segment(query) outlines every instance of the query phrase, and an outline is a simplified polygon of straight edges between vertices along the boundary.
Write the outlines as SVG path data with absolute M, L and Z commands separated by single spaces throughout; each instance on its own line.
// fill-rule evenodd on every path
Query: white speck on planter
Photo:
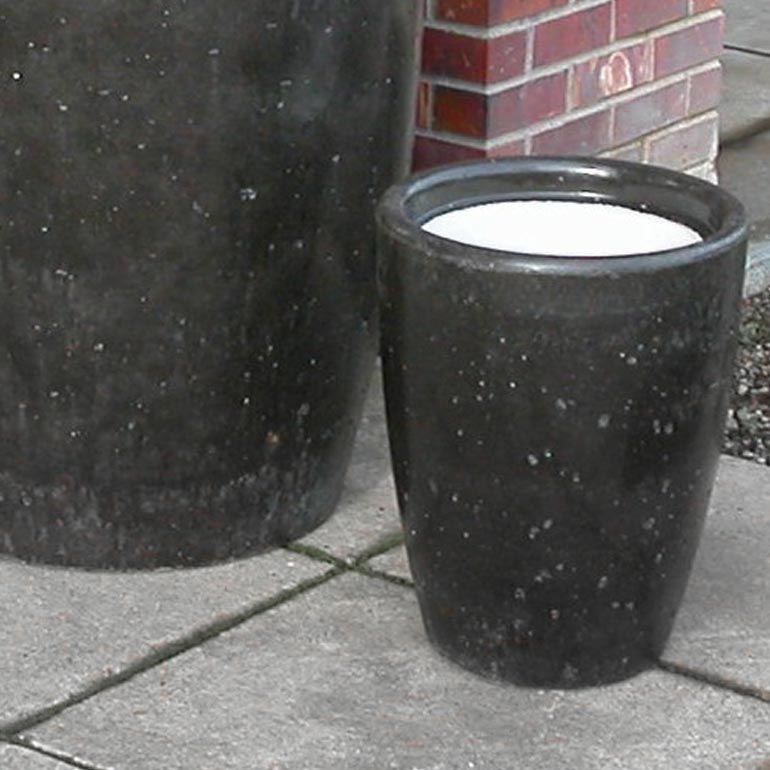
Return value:
M 514 592 L 514 598 L 521 601 L 525 600 L 526 596 L 526 592 L 524 588 L 517 587 Z
M 463 429 L 459 429 L 456 431 L 456 435 L 459 437 L 463 437 L 464 435 L 464 431 Z
M 535 540 L 539 534 L 540 532 L 540 528 L 536 526 L 532 526 L 534 527 L 531 527 L 528 534 L 530 540 Z
M 540 461 L 539 460 L 536 455 L 530 454 L 529 454 L 527 458 L 527 461 L 529 465 L 533 467 L 538 466 Z
M 469 539 L 470 537 L 470 533 L 466 531 L 464 531 L 463 534 L 463 538 L 465 539 Z
M 608 428 L 611 422 L 611 416 L 608 414 L 604 414 L 599 417 L 598 423 L 598 427 L 603 430 Z
M 508 384 L 510 389 L 516 389 L 517 387 L 517 383 L 514 381 L 510 381 Z
M 459 493 L 455 492 L 451 495 L 451 498 L 450 498 L 452 502 L 457 503 L 459 500 Z
M 669 479 L 664 479 L 661 485 L 661 492 L 664 494 L 668 492 L 671 486 L 671 480 Z
M 656 523 L 656 520 L 653 516 L 643 522 L 642 527 L 645 531 L 651 531 Z
M 560 398 L 555 401 L 556 408 L 561 411 L 566 411 L 568 407 L 568 406 L 565 400 L 561 398 Z
M 554 523 L 552 519 L 547 519 L 543 522 L 542 526 L 544 530 L 550 530 Z
M 609 582 L 609 580 L 608 576 L 602 576 L 599 580 L 597 584 L 597 588 L 601 590 L 605 589 L 607 586 Z
M 674 424 L 669 422 L 665 425 L 664 429 L 664 433 L 667 435 L 672 435 L 674 432 Z

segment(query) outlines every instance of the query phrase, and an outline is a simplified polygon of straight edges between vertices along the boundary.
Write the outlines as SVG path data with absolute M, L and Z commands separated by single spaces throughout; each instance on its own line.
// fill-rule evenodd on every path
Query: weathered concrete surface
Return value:
M 721 148 L 718 160 L 719 183 L 741 200 L 746 207 L 749 223 L 749 255 L 744 292 L 745 296 L 752 296 L 770 287 L 770 203 L 767 192 L 767 181 L 770 176 L 770 128 L 748 138 Z M 770 59 L 764 61 L 767 65 L 767 74 L 762 86 L 770 96 Z
M 740 199 L 746 208 L 750 224 L 750 239 L 755 242 L 766 240 L 770 237 L 770 203 L 767 196 L 767 182 L 770 171 L 770 129 L 753 137 L 722 149 L 718 161 L 720 184 Z M 770 91 L 770 67 L 768 67 L 768 88 Z
M 770 59 L 740 52 L 726 50 L 722 56 L 723 72 L 723 88 L 720 109 L 720 134 L 723 141 L 729 141 L 745 132 L 760 121 L 770 120 Z M 768 48 L 770 48 L 770 34 L 768 34 Z
M 363 419 L 357 437 L 352 462 L 346 480 L 345 491 L 335 514 L 328 522 L 301 540 L 299 544 L 319 548 L 344 561 L 351 562 L 400 530 L 392 478 L 384 415 L 384 406 L 380 371 L 376 370 L 370 390 Z
M 743 201 L 747 208 L 750 224 L 750 255 L 744 294 L 751 296 L 765 289 L 770 283 L 770 208 L 767 197 L 767 180 L 770 169 L 770 25 L 770 5 L 764 0 L 722 0 L 727 16 L 726 38 L 728 44 L 751 47 L 767 52 L 768 56 L 761 56 L 741 51 L 726 50 L 722 57 L 724 80 L 720 109 L 720 132 L 722 143 L 718 165 L 720 183 Z
M 501 770 L 533 768 L 540 770 L 751 770 L 770 756 L 770 706 L 655 670 L 618 686 L 575 692 L 543 692 L 501 686 L 476 678 L 442 659 L 426 644 L 412 590 L 378 580 L 348 573 L 116 688 L 101 694 L 31 732 L 36 740 L 87 754 L 95 762 L 121 770 L 340 770 Z
M 8 559 L 0 561 L 0 604 L 3 616 L 0 625 L 0 726 L 63 699 L 107 675 L 115 673 L 167 643 L 216 620 L 241 611 L 328 570 L 328 566 L 283 550 L 226 565 L 193 570 L 122 574 L 88 572 L 32 566 Z
M 722 0 L 722 5 L 726 13 L 726 38 L 729 43 L 757 48 L 770 53 L 770 5 L 764 0 Z
M 713 503 L 684 603 L 664 659 L 745 685 L 765 690 L 770 699 L 770 520 L 770 469 L 747 461 L 723 457 Z
M 0 744 L 0 767 L 3 770 L 72 770 L 72 765 L 63 763 L 45 756 L 36 752 L 6 744 Z
M 412 579 L 406 549 L 403 544 L 382 554 L 366 562 L 366 566 L 378 571 L 400 578 L 410 580 Z
M 717 163 L 720 184 L 741 200 L 746 208 L 749 221 L 749 256 L 744 294 L 751 297 L 770 286 L 770 205 L 767 194 L 767 180 L 770 173 L 770 60 L 747 55 L 727 52 L 724 57 L 726 85 L 721 112 L 723 143 Z M 749 136 L 737 142 L 733 139 L 748 132 Z
M 770 284 L 770 239 L 754 244 L 752 250 L 749 255 L 749 261 L 747 267 L 746 280 L 744 286 L 744 297 L 751 297 L 767 288 Z

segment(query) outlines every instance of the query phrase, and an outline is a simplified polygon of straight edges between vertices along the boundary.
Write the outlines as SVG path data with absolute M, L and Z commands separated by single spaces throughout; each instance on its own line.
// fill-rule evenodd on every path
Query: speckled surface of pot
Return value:
M 140 567 L 198 564 L 261 550 L 299 536 L 327 519 L 337 502 L 376 348 L 376 293 L 372 207 L 384 188 L 405 171 L 415 75 L 417 11 L 415 0 L 327 0 L 310 2 L 261 0 L 99 0 L 0 0 L 1 202 L 0 346 L 0 550 L 26 559 L 90 567 Z
M 391 448 L 408 552 L 428 636 L 441 653 L 485 676 L 529 686 L 570 687 L 602 684 L 628 677 L 651 664 L 663 650 L 685 587 L 706 512 L 718 460 L 735 348 L 746 246 L 746 227 L 741 205 L 716 187 L 671 171 L 632 164 L 585 159 L 533 158 L 456 166 L 419 176 L 387 193 L 379 211 L 384 372 Z M 466 246 L 424 232 L 419 224 L 448 209 L 502 199 L 550 199 L 609 202 L 659 214 L 695 228 L 705 242 L 677 250 L 628 257 L 562 258 L 523 255 Z

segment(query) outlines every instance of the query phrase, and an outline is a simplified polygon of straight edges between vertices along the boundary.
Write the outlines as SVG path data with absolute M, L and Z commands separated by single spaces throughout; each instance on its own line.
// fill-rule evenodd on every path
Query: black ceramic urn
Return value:
M 406 165 L 415 73 L 417 5 L 413 0 L 98 0 L 0 0 L 0 181 L 0 550 L 26 559 L 92 567 L 142 567 L 195 564 L 248 553 L 298 537 L 328 518 L 338 498 L 376 348 L 376 287 L 373 246 L 373 203 Z
M 389 191 L 380 208 L 384 367 L 391 448 L 408 552 L 428 637 L 443 654 L 478 673 L 523 685 L 569 687 L 607 683 L 632 675 L 654 661 L 662 651 L 682 597 L 708 505 L 719 454 L 736 339 L 747 232 L 740 203 L 711 184 L 665 169 L 590 159 L 530 158 L 447 167 L 415 178 Z M 448 210 L 494 201 L 523 199 L 610 203 L 663 216 L 694 228 L 704 240 L 689 247 L 631 256 L 562 258 L 488 250 L 444 239 L 420 229 L 423 223 Z

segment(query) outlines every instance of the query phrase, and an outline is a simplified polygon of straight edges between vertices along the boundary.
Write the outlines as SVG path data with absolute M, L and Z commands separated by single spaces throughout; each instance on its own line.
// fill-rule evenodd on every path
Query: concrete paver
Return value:
M 740 199 L 746 208 L 750 226 L 749 239 L 755 243 L 770 239 L 770 201 L 768 197 L 768 174 L 770 174 L 770 130 L 722 149 L 718 161 L 719 178 L 722 186 Z M 770 91 L 770 68 L 768 68 L 768 87 Z
M 765 690 L 770 699 L 770 613 L 767 608 L 770 597 L 770 470 L 756 464 L 733 458 L 723 458 L 713 503 L 686 596 L 664 659 L 731 680 L 739 684 Z
M 401 545 L 382 554 L 366 562 L 366 566 L 376 570 L 402 579 L 411 580 L 412 578 L 405 546 Z
M 720 122 L 721 148 L 718 165 L 720 183 L 743 201 L 747 209 L 750 225 L 750 244 L 745 295 L 752 296 L 770 286 L 770 206 L 767 199 L 768 148 L 770 142 L 770 5 L 765 0 L 723 0 L 723 6 L 727 13 L 726 39 L 728 45 L 752 48 L 754 53 L 743 50 L 726 50 L 722 57 L 724 80 L 720 108 Z
M 631 681 L 606 688 L 568 692 L 546 692 L 503 686 L 475 677 L 434 654 L 423 635 L 413 590 L 348 573 L 112 690 L 103 693 L 32 731 L 33 739 L 89 755 L 95 762 L 122 770 L 340 770 L 467 770 L 501 770 L 511 768 L 618 770 L 753 770 L 770 756 L 770 705 L 658 671 L 648 672 Z
M 757 48 L 770 53 L 770 5 L 764 0 L 722 0 L 722 6 L 726 14 L 726 38 L 729 43 Z
M 722 55 L 723 73 L 723 88 L 720 109 L 720 135 L 723 142 L 729 142 L 756 126 L 770 120 L 770 58 L 764 58 L 753 55 L 727 50 Z
M 299 541 L 299 545 L 318 548 L 343 561 L 351 563 L 370 549 L 398 534 L 401 530 L 396 513 L 395 493 L 391 477 L 383 476 L 372 488 L 355 496 L 345 493 L 333 518 L 314 532 Z
M 370 390 L 363 420 L 357 436 L 352 462 L 347 476 L 345 490 L 335 515 L 321 527 L 299 541 L 300 545 L 319 548 L 344 561 L 351 562 L 368 550 L 401 531 L 396 511 L 395 492 L 390 471 L 386 428 L 383 415 L 384 406 L 380 371 L 376 371 Z
M 31 566 L 12 560 L 0 560 L 0 605 L 4 614 L 0 627 L 0 726 L 66 698 L 103 677 L 120 671 L 142 656 L 213 621 L 241 611 L 327 571 L 329 566 L 283 550 L 221 566 L 182 571 L 168 570 L 131 574 L 101 573 Z

